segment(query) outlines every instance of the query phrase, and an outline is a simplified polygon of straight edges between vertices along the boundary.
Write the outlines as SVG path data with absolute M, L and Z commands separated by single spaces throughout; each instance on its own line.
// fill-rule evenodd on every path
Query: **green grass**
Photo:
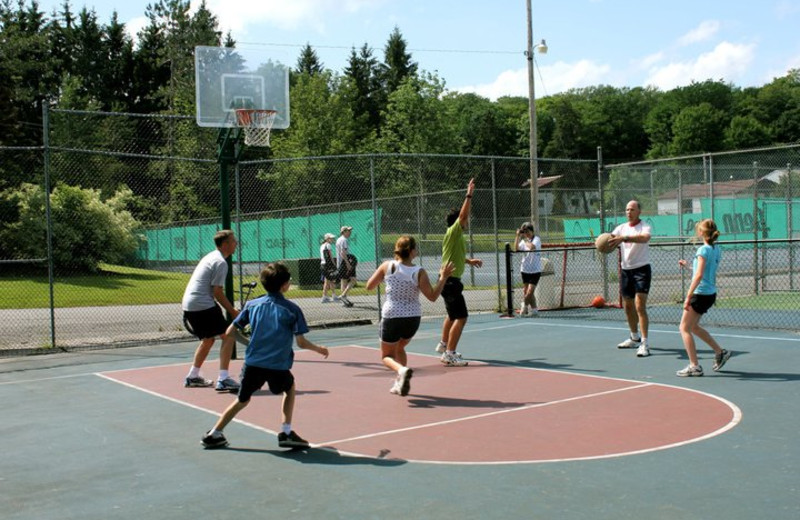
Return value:
M 738 297 L 722 298 L 718 299 L 715 305 L 719 308 L 735 308 L 761 310 L 794 311 L 800 308 L 800 292 L 777 292 L 763 294 Z
M 102 264 L 99 273 L 56 277 L 54 288 L 55 308 L 127 305 L 172 304 L 179 305 L 190 274 L 166 272 Z M 40 275 L 26 275 L 24 276 L 0 276 L 0 293 L 3 297 L 0 301 L 0 309 L 49 308 L 48 277 Z M 322 289 L 308 289 L 292 288 L 286 295 L 290 298 L 319 297 Z M 362 281 L 361 286 L 351 290 L 350 295 L 375 294 L 364 289 Z M 235 297 L 238 303 L 238 288 L 242 283 L 235 275 L 234 279 Z M 251 292 L 251 298 L 265 293 L 260 285 Z M 250 282 L 257 277 L 246 277 L 244 282 Z

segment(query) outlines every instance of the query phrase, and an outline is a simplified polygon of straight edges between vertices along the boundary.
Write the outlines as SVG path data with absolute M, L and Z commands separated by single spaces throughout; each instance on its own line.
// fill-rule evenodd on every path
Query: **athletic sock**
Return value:
M 227 370 L 220 370 L 219 375 L 219 380 L 222 381 L 228 378 L 229 376 L 229 371 Z
M 632 333 L 630 336 L 633 341 L 640 342 L 642 339 L 639 333 Z
M 288 435 L 292 430 L 291 429 L 291 423 L 282 423 L 281 430 L 282 428 L 282 432 Z
M 200 367 L 195 367 L 193 366 L 190 370 L 188 376 L 186 377 L 191 378 L 195 378 L 199 377 L 200 371 Z

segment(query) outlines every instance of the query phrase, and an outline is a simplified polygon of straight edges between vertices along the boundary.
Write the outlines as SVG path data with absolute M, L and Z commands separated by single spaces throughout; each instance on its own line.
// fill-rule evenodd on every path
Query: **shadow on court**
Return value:
M 311 448 L 307 450 L 279 450 L 269 449 L 228 447 L 221 451 L 229 451 L 253 454 L 262 454 L 305 464 L 312 464 L 342 466 L 365 465 L 363 466 L 392 467 L 400 466 L 407 464 L 406 460 L 386 458 L 389 454 L 389 450 L 383 450 L 377 458 L 366 457 L 353 455 L 344 455 L 334 448 L 328 447 Z
M 445 407 L 468 408 L 477 408 L 500 409 L 517 408 L 534 404 L 539 404 L 534 402 L 506 402 L 494 400 L 465 399 L 459 398 L 452 398 L 439 396 L 410 394 L 408 399 L 408 403 L 411 408 L 436 408 Z

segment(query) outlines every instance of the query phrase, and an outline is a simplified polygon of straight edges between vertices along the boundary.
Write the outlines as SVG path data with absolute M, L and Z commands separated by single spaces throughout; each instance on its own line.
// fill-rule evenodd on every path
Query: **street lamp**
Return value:
M 538 162 L 537 158 L 538 152 L 536 112 L 534 81 L 534 62 L 533 53 L 534 49 L 538 50 L 541 54 L 546 54 L 548 48 L 544 38 L 534 46 L 533 42 L 532 15 L 531 0 L 526 0 L 527 6 L 527 19 L 528 27 L 526 55 L 528 62 L 529 104 L 530 136 L 530 177 L 531 207 L 531 223 L 539 230 L 538 219 Z

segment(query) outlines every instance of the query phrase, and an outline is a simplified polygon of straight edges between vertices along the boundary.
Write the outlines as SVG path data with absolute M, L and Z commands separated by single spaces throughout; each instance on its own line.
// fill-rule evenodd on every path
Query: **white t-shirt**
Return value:
M 182 310 L 187 311 L 201 311 L 214 307 L 216 303 L 213 293 L 213 286 L 224 287 L 228 269 L 227 263 L 221 252 L 216 249 L 201 259 L 195 269 L 185 290 L 182 301 Z
M 333 258 L 333 248 L 331 244 L 329 242 L 325 241 L 320 247 L 320 257 L 321 265 L 325 265 L 326 262 L 324 253 L 326 249 L 327 250 L 331 252 L 331 258 Z
M 393 261 L 384 277 L 384 282 L 386 286 L 386 298 L 382 307 L 382 318 L 397 318 L 422 316 L 422 310 L 419 297 L 418 277 L 421 266 L 406 266 L 398 261 Z
M 342 235 L 336 240 L 336 255 L 340 266 L 344 261 L 349 249 L 348 239 Z
M 527 242 L 524 238 L 518 243 L 518 251 L 531 251 L 524 256 L 521 263 L 521 272 L 530 274 L 535 273 L 540 273 L 542 270 L 539 252 L 541 249 L 541 240 L 539 236 L 534 236 L 531 242 Z
M 650 264 L 649 253 L 649 243 L 642 243 L 624 242 L 620 245 L 622 249 L 622 258 L 621 265 L 622 269 L 633 269 Z M 622 236 L 624 237 L 645 234 L 651 235 L 651 227 L 642 220 L 633 227 L 627 222 L 619 225 L 611 232 L 615 236 Z

